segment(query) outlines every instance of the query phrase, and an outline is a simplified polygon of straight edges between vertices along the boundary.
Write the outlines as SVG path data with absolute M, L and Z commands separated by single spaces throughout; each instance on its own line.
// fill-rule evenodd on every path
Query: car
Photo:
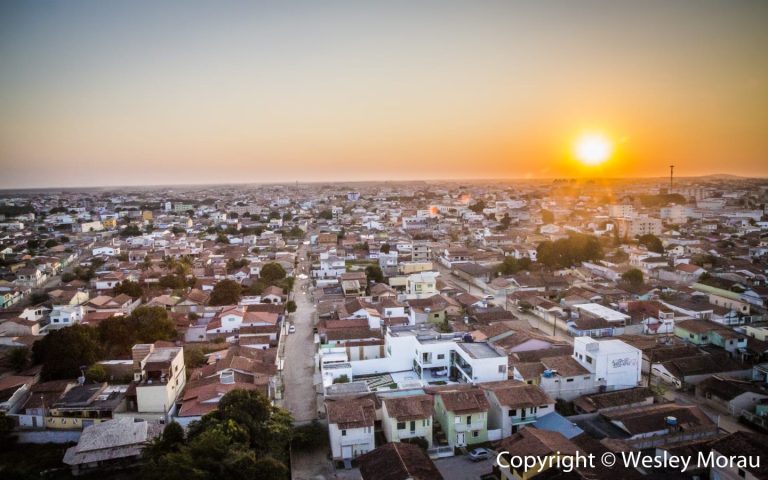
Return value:
M 493 300 L 496 298 L 492 295 L 486 295 L 482 298 L 484 298 L 484 300 L 489 301 Z
M 296 328 L 295 325 L 290 325 L 288 331 L 291 334 L 296 332 Z
M 471 461 L 475 462 L 483 460 L 490 458 L 492 454 L 490 450 L 485 448 L 476 448 L 468 452 L 467 456 Z

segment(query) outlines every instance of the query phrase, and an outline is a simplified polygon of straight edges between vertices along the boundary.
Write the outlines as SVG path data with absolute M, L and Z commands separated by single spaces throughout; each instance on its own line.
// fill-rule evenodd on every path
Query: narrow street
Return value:
M 305 259 L 307 247 L 301 246 L 298 251 L 299 263 L 293 293 L 293 298 L 297 306 L 296 312 L 288 315 L 288 324 L 293 324 L 296 329 L 295 333 L 285 333 L 287 336 L 285 345 L 283 383 L 285 388 L 283 406 L 291 412 L 295 421 L 299 423 L 309 421 L 317 417 L 316 393 L 314 385 L 314 360 L 315 353 L 313 327 L 314 306 L 310 299 L 311 280 L 307 278 L 303 279 L 299 276 L 309 274 L 308 264 Z

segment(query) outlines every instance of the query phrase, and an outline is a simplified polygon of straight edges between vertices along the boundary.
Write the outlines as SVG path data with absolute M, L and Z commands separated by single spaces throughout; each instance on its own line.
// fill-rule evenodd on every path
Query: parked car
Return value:
M 295 325 L 290 325 L 288 331 L 291 334 L 296 332 L 296 328 Z
M 491 451 L 485 448 L 476 448 L 467 453 L 467 455 L 470 460 L 474 462 L 484 460 L 490 458 L 492 454 Z

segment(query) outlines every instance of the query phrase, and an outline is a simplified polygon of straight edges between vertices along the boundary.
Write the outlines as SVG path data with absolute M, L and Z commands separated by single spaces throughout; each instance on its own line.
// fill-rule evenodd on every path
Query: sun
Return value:
M 611 141 L 606 137 L 600 134 L 585 134 L 578 139 L 575 145 L 575 155 L 582 163 L 589 166 L 593 166 L 601 164 L 609 158 L 612 152 L 613 148 Z

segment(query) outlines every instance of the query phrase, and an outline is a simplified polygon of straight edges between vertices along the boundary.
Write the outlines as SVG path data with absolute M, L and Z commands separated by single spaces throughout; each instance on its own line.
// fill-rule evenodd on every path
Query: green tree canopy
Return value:
M 125 294 L 133 298 L 141 298 L 143 295 L 143 289 L 141 285 L 137 282 L 126 280 L 114 287 L 113 292 L 115 296 L 122 294 Z
M 214 287 L 210 297 L 209 304 L 213 306 L 228 305 L 235 305 L 239 302 L 242 290 L 241 286 L 237 281 L 226 279 L 218 282 Z
M 270 262 L 263 266 L 260 270 L 260 279 L 269 284 L 273 284 L 273 283 L 286 277 L 286 271 L 279 263 L 275 262 Z
M 130 354 L 131 348 L 137 343 L 153 343 L 159 340 L 171 341 L 176 339 L 177 335 L 174 321 L 168 316 L 168 312 L 162 307 L 157 307 L 140 306 L 127 316 L 111 317 L 99 323 L 97 327 L 98 337 L 105 350 L 106 355 L 110 357 L 120 357 Z
M 540 243 L 537 249 L 537 261 L 551 268 L 564 268 L 579 264 L 584 261 L 590 261 L 600 259 L 603 255 L 602 248 L 598 239 L 594 236 L 582 234 L 571 234 L 569 237 L 557 240 L 553 242 L 548 240 Z
M 365 268 L 365 272 L 368 282 L 372 281 L 378 283 L 384 283 L 384 277 L 383 273 L 381 269 L 378 265 L 370 265 Z
M 645 246 L 649 251 L 657 253 L 664 253 L 664 248 L 662 242 L 659 238 L 652 234 L 646 234 L 639 237 L 638 240 L 639 244 Z
M 531 266 L 531 260 L 526 257 L 519 259 L 512 256 L 506 256 L 501 264 L 497 268 L 497 272 L 503 275 L 511 275 L 516 273 L 522 270 L 529 270 Z
M 261 393 L 249 390 L 235 389 L 223 396 L 217 409 L 206 415 L 200 421 L 191 423 L 186 440 L 181 429 L 168 426 L 161 437 L 145 450 L 146 463 L 143 469 L 143 476 L 149 479 L 177 480 L 188 479 L 214 480 L 222 478 L 284 480 L 288 479 L 288 470 L 286 466 L 288 441 L 293 437 L 292 419 L 286 411 L 272 405 Z
M 642 285 L 644 281 L 644 277 L 642 271 L 633 267 L 632 269 L 628 270 L 621 275 L 621 279 L 629 284 L 634 287 L 637 287 Z
M 41 376 L 43 380 L 69 379 L 80 376 L 81 372 L 80 368 L 94 363 L 100 359 L 102 353 L 97 332 L 89 327 L 80 325 L 73 326 L 51 331 L 40 340 L 34 343 L 32 347 L 34 362 L 42 365 Z

